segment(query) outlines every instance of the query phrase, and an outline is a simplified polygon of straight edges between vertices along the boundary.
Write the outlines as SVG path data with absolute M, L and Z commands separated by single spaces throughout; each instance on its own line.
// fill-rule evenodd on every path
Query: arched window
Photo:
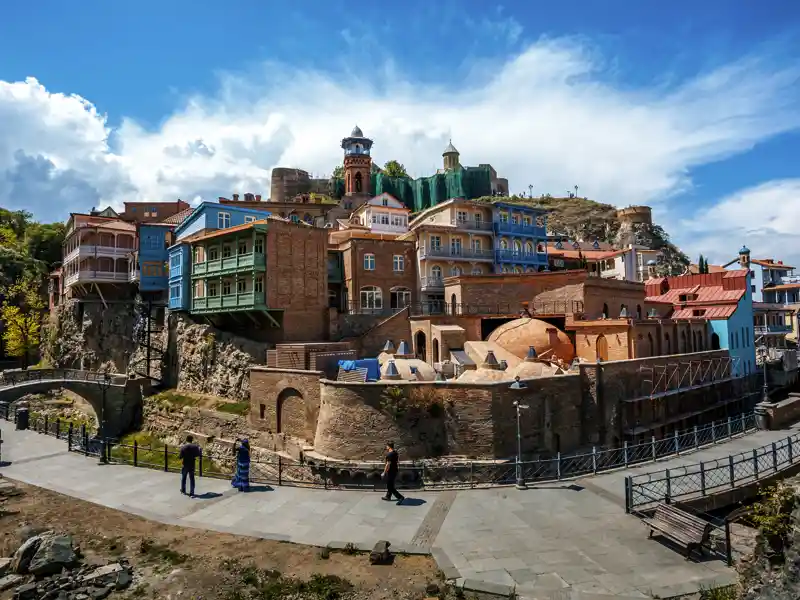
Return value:
M 393 309 L 401 309 L 411 304 L 411 290 L 406 287 L 398 286 L 390 289 L 390 307 Z
M 533 246 L 532 242 L 527 242 L 525 246 L 525 251 L 526 255 L 530 255 L 533 254 Z
M 641 305 L 638 305 L 637 303 L 636 312 L 636 317 L 637 319 L 641 319 L 642 317 L 642 312 Z
M 649 352 L 649 356 L 655 356 L 655 348 L 654 341 L 653 337 L 651 333 L 648 333 L 647 340 L 648 338 Z
M 596 340 L 596 358 L 603 361 L 608 361 L 608 342 L 604 335 L 600 334 Z
M 451 276 L 458 276 L 462 275 L 462 270 L 461 268 L 457 266 L 453 266 L 450 272 Z
M 667 355 L 671 355 L 672 351 L 670 337 L 668 333 L 665 333 L 664 339 L 665 345 L 665 354 Z
M 608 318 L 609 314 L 609 311 L 608 306 L 605 302 L 603 305 L 602 316 L 604 318 Z
M 526 272 L 530 273 L 535 272 L 535 269 L 532 267 L 527 267 Z
M 514 241 L 513 246 L 514 252 L 517 253 L 521 253 L 522 249 L 522 244 L 518 241 Z
M 508 248 L 508 244 L 507 240 L 503 239 L 501 239 L 500 242 L 500 248 L 503 250 L 507 250 Z
M 359 171 L 355 175 L 355 192 L 359 194 L 362 190 L 362 175 Z
M 545 251 L 545 247 L 544 244 L 539 243 L 537 246 L 537 252 L 542 253 L 546 252 Z
M 382 309 L 382 292 L 380 288 L 375 286 L 366 286 L 361 288 L 360 293 L 360 301 L 362 309 Z
M 346 187 L 346 192 L 352 192 L 351 185 L 351 177 L 349 173 L 347 173 L 346 178 L 346 184 L 345 189 Z
M 712 333 L 711 340 L 712 350 L 719 350 L 720 348 L 720 342 L 719 335 L 715 332 L 716 333 Z
M 514 267 L 514 273 L 520 274 L 523 273 L 523 269 L 521 267 L 517 266 L 518 267 Z

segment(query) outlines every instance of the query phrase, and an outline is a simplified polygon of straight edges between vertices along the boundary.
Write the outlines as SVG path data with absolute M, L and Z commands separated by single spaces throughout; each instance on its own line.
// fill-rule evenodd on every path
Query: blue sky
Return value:
M 560 194 L 577 183 L 582 195 L 613 204 L 649 203 L 672 236 L 693 255 L 700 250 L 721 261 L 747 242 L 756 254 L 794 254 L 791 222 L 800 219 L 800 2 L 783 0 L 758 3 L 745 0 L 657 1 L 505 2 L 472 1 L 383 3 L 238 1 L 230 3 L 180 0 L 127 2 L 42 0 L 36 3 L 8 3 L 0 20 L 0 205 L 30 208 L 40 219 L 62 218 L 70 211 L 131 199 L 197 199 L 248 191 L 268 195 L 270 168 L 293 165 L 323 175 L 340 159 L 339 141 L 357 122 L 374 140 L 377 160 L 399 159 L 415 175 L 425 175 L 440 165 L 443 146 L 451 136 L 465 164 L 490 163 L 521 192 L 532 182 L 535 193 Z

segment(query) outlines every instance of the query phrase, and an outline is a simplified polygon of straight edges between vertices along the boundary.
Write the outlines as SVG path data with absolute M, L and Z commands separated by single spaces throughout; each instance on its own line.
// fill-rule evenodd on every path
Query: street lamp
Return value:
M 111 384 L 111 378 L 107 372 L 103 372 L 101 376 L 98 380 L 98 385 L 100 386 L 102 393 L 100 424 L 101 455 L 98 463 L 102 465 L 107 464 L 106 419 L 106 403 L 107 391 Z
M 762 402 L 769 402 L 768 384 L 767 375 L 767 371 L 768 347 L 763 345 L 763 359 L 762 363 L 763 373 L 763 383 L 762 398 Z
M 521 414 L 521 410 L 528 409 L 528 405 L 521 404 L 517 399 L 513 403 L 516 410 L 517 440 L 516 475 L 516 488 L 520 490 L 527 489 L 522 472 L 522 459 L 521 430 L 520 420 Z M 516 375 L 514 382 L 510 385 L 509 389 L 516 391 L 523 390 L 527 388 L 526 384 L 520 381 L 520 377 Z

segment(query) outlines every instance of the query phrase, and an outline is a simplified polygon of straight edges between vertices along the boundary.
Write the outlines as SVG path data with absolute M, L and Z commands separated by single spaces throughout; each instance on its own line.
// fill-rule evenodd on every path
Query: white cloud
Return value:
M 32 209 L 40 219 L 63 218 L 67 212 L 127 200 L 194 198 L 252 192 L 267 196 L 272 166 L 301 167 L 317 175 L 328 174 L 341 159 L 340 141 L 357 122 L 375 142 L 373 154 L 378 163 L 397 158 L 416 176 L 428 175 L 441 164 L 441 152 L 451 136 L 464 164 L 491 163 L 516 191 L 533 184 L 535 193 L 560 194 L 578 184 L 581 194 L 616 205 L 657 201 L 689 187 L 688 169 L 742 151 L 771 136 L 800 127 L 798 70 L 777 70 L 760 61 L 743 60 L 674 87 L 630 90 L 619 85 L 600 68 L 602 59 L 576 39 L 541 41 L 489 69 L 484 63 L 463 82 L 431 87 L 402 76 L 391 62 L 371 80 L 358 79 L 358 70 L 335 73 L 296 70 L 287 65 L 266 65 L 258 75 L 225 76 L 215 97 L 194 97 L 152 131 L 125 119 L 109 145 L 109 127 L 87 99 L 50 92 L 35 79 L 14 83 L 0 82 L 0 205 Z M 501 35 L 515 37 L 512 23 Z
M 800 179 L 786 179 L 773 181 L 739 191 L 696 213 L 691 220 L 684 220 L 677 231 L 676 240 L 694 260 L 701 252 L 709 257 L 710 262 L 726 262 L 733 259 L 743 244 L 751 250 L 751 258 L 772 258 L 800 268 L 800 247 L 797 243 L 797 227 L 800 222 Z

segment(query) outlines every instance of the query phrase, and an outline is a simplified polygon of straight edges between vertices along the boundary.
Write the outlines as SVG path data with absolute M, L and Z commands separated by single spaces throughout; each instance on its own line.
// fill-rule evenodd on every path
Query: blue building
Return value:
M 171 244 L 174 225 L 157 223 L 141 224 L 137 225 L 138 243 L 138 250 L 136 254 L 137 275 L 140 291 L 144 293 L 161 293 L 166 291 L 168 286 L 168 248 Z
M 184 311 L 189 310 L 191 302 L 191 260 L 190 247 L 187 241 L 196 234 L 239 226 L 266 218 L 270 213 L 265 211 L 209 202 L 203 202 L 174 230 L 175 244 L 168 248 L 169 266 L 169 310 Z
M 518 273 L 548 270 L 546 211 L 538 208 L 495 201 L 493 205 L 493 226 L 495 238 L 495 259 L 494 268 L 495 272 Z

